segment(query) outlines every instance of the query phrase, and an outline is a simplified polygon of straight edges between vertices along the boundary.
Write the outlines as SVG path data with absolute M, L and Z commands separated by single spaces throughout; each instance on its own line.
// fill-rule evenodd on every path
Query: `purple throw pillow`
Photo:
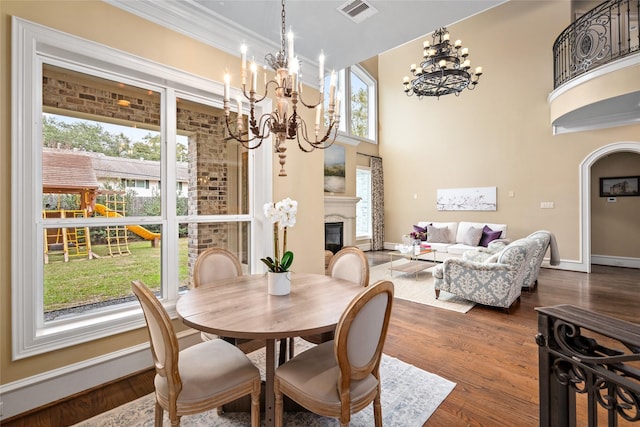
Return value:
M 425 233 L 427 232 L 427 228 L 425 226 L 424 228 L 420 226 L 416 225 L 413 225 L 413 228 L 415 232 L 420 233 Z
M 479 245 L 482 246 L 487 247 L 489 243 L 501 237 L 502 231 L 494 231 L 489 227 L 486 224 L 483 229 L 482 236 L 480 240 Z

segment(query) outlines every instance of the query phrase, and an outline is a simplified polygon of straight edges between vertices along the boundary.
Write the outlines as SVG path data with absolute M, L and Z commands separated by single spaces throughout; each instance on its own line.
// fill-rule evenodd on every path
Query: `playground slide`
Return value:
M 126 225 L 127 229 L 132 232 L 136 234 L 142 238 L 147 240 L 151 240 L 160 239 L 161 234 L 152 232 L 141 226 L 135 225 Z M 113 211 L 106 208 L 104 205 L 96 203 L 94 209 L 98 214 L 109 217 L 123 217 L 118 213 Z

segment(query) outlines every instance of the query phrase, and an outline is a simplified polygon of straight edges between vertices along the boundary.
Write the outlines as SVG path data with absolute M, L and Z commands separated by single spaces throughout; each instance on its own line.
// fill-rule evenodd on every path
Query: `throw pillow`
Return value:
M 449 243 L 448 234 L 449 236 L 448 228 L 446 227 L 439 228 L 432 225 L 427 225 L 427 242 L 436 243 Z
M 483 229 L 481 228 L 469 227 L 463 238 L 463 244 L 471 246 L 477 246 L 483 234 Z
M 502 232 L 498 230 L 499 231 L 494 231 L 489 227 L 486 224 L 482 230 L 482 234 L 481 238 L 479 242 L 479 246 L 482 246 L 487 247 L 491 241 L 498 239 L 501 236 Z
M 413 225 L 413 229 L 414 231 L 410 233 L 410 238 L 411 236 L 414 240 L 415 239 L 423 241 L 427 240 L 427 228 L 416 225 Z
M 417 225 L 413 225 L 413 228 L 415 232 L 421 233 L 425 233 L 427 232 L 427 228 L 426 227 L 422 227 Z

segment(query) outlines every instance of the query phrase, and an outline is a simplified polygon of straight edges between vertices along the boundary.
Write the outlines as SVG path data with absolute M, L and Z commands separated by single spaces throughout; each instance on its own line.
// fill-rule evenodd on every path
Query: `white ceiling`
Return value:
M 440 27 L 447 26 L 500 4 L 506 0 L 364 0 L 378 12 L 357 24 L 337 9 L 354 0 L 287 0 L 286 5 L 286 29 L 291 28 L 295 35 L 295 51 L 304 64 L 309 64 L 315 69 L 320 51 L 324 52 L 326 58 L 325 63 L 327 69 L 341 69 L 428 34 Z M 204 42 L 222 50 L 239 55 L 239 48 L 242 43 L 248 44 L 248 56 L 261 63 L 266 53 L 275 53 L 280 50 L 281 12 L 281 1 L 274 0 L 104 0 L 115 6 Z

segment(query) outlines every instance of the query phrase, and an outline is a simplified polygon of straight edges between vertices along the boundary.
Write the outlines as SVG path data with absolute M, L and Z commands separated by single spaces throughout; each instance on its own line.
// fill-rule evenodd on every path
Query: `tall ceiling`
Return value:
M 388 50 L 430 33 L 441 26 L 447 26 L 500 4 L 507 0 L 365 0 L 287 0 L 286 5 L 286 30 L 292 29 L 295 35 L 295 51 L 303 63 L 315 68 L 321 51 L 326 56 L 325 64 L 328 69 L 340 69 L 370 58 Z M 265 54 L 280 51 L 282 4 L 276 0 L 103 0 L 108 3 L 154 22 L 182 33 L 230 53 L 239 54 L 239 47 L 244 42 L 248 47 L 248 58 L 261 63 Z M 367 10 L 355 18 L 363 18 L 359 23 L 339 9 L 357 6 Z

